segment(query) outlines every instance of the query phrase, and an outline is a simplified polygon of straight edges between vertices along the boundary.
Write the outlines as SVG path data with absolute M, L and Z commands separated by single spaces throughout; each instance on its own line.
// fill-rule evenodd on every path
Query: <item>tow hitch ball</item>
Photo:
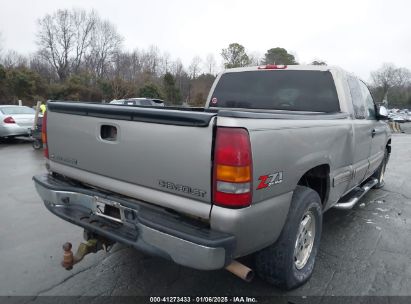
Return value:
M 74 256 L 72 250 L 72 245 L 70 242 L 66 242 L 63 246 L 64 253 L 63 257 L 63 261 L 61 263 L 62 267 L 63 267 L 67 270 L 71 270 L 73 267 L 73 265 L 79 263 L 87 254 L 91 253 L 95 253 L 103 249 L 107 252 L 107 243 L 103 241 L 96 239 L 90 239 L 85 243 L 81 243 L 79 246 L 75 255 Z

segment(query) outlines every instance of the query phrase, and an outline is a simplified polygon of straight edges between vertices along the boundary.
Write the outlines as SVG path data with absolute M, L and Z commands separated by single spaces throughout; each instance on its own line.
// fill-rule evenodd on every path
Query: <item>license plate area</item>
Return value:
M 113 221 L 119 223 L 129 225 L 133 225 L 128 221 L 135 218 L 135 210 L 122 206 L 120 203 L 110 200 L 96 196 L 94 196 L 93 199 L 94 206 L 93 210 L 93 214 Z

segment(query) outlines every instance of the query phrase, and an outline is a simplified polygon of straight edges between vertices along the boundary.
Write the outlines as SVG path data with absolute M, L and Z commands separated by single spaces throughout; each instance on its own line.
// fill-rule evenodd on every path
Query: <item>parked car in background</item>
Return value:
M 404 109 L 399 112 L 401 117 L 404 118 L 405 123 L 406 122 L 410 122 L 411 120 L 411 114 L 409 110 L 408 109 Z
M 31 108 L 25 106 L 5 105 L 0 105 L 0 138 L 6 137 L 23 136 L 28 136 L 34 123 L 35 111 Z
M 389 119 L 395 122 L 402 123 L 408 120 L 404 115 L 401 115 L 397 113 L 389 113 L 388 118 L 389 116 Z
M 124 99 L 114 100 L 109 103 L 112 104 L 131 105 L 144 106 L 157 106 L 164 107 L 164 101 L 160 99 L 148 98 L 127 98 L 129 99 Z

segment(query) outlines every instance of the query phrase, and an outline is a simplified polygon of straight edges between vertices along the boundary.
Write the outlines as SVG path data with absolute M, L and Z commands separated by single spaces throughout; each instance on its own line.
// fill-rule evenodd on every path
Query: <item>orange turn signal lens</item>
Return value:
M 216 179 L 220 181 L 233 182 L 241 183 L 242 182 L 249 182 L 251 179 L 251 173 L 250 166 L 233 166 L 221 165 L 217 165 L 216 172 Z

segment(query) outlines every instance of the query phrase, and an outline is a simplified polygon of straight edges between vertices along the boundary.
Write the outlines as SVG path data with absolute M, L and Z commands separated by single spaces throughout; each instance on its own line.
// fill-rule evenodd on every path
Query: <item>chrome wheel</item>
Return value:
M 303 216 L 300 224 L 294 250 L 294 259 L 295 267 L 300 270 L 305 266 L 311 254 L 314 243 L 315 235 L 315 226 L 316 226 L 314 214 L 310 211 L 307 211 Z
M 33 141 L 32 145 L 34 149 L 38 150 L 38 149 L 42 148 L 42 142 L 40 140 L 36 140 L 34 141 Z

